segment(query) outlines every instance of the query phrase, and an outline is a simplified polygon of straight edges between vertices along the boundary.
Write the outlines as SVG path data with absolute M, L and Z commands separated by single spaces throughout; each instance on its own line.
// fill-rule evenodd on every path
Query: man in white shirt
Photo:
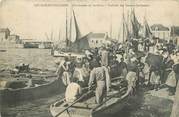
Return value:
M 69 84 L 66 89 L 65 96 L 66 101 L 69 102 L 74 102 L 81 94 L 82 93 L 80 85 L 74 80 L 74 81 Z

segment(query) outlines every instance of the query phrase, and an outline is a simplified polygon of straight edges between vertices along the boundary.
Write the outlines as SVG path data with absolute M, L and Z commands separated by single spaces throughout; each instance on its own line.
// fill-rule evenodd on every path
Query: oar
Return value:
M 94 91 L 92 90 L 89 91 L 85 94 L 81 96 L 81 97 L 76 100 L 71 104 L 67 107 L 61 111 L 56 115 L 53 117 L 57 117 L 65 111 L 75 104 L 86 96 L 92 92 Z
M 11 76 L 17 77 L 31 75 L 33 77 L 57 77 L 57 75 L 49 75 L 39 74 L 35 74 L 25 73 L 22 73 L 18 74 L 11 74 Z
M 81 89 L 82 91 L 83 92 L 88 89 L 90 88 L 87 87 L 85 87 Z M 61 98 L 61 96 L 61 95 L 65 95 L 65 93 L 62 94 L 61 93 L 59 98 Z M 91 90 L 95 87 L 94 86 L 93 84 Z M 56 100 L 57 101 L 53 101 L 56 102 L 60 100 L 58 99 Z M 63 99 L 64 100 L 65 100 L 65 98 Z M 60 99 L 61 101 L 62 99 Z

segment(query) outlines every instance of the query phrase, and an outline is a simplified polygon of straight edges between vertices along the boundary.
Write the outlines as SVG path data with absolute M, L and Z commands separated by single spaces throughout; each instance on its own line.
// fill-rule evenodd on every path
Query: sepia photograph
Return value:
M 179 117 L 179 35 L 179 0 L 0 0 L 0 117 Z

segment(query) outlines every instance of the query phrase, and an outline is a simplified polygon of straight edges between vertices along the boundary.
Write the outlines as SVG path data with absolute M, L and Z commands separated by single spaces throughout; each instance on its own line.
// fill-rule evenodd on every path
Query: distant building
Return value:
M 7 40 L 10 35 L 10 30 L 7 28 L 0 28 L 0 41 Z
M 88 35 L 88 39 L 90 48 L 100 47 L 110 42 L 109 41 L 108 39 L 107 41 L 108 35 L 107 37 L 107 33 L 91 33 Z
M 155 24 L 151 26 L 151 30 L 154 37 L 159 39 L 170 40 L 170 36 L 171 32 L 170 28 L 166 27 L 161 24 Z
M 23 39 L 22 42 L 24 44 L 24 48 L 43 48 L 43 49 L 47 48 L 51 48 L 53 44 L 53 42 L 49 41 L 42 41 L 35 39 Z
M 175 41 L 173 42 L 178 45 L 179 45 L 179 26 L 172 26 L 171 29 L 171 39 Z
M 81 38 L 76 40 L 74 43 L 72 43 L 70 47 L 73 48 L 73 51 L 81 51 L 85 49 L 100 47 L 104 45 L 110 44 L 111 42 L 112 41 L 108 38 L 107 33 L 93 33 L 91 32 Z

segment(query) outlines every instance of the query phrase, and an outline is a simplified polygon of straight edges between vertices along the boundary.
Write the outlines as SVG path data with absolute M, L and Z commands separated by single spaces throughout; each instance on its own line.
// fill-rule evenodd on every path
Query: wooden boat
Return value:
M 23 47 L 24 45 L 24 48 L 39 48 L 39 44 L 37 43 L 29 42 L 25 42 L 27 43 L 24 43 Z
M 0 52 L 6 52 L 8 50 L 0 49 Z
M 39 49 L 51 49 L 52 48 L 51 44 L 46 43 L 44 42 L 45 43 L 40 43 L 38 46 Z
M 66 57 L 70 56 L 74 57 L 81 56 L 85 56 L 85 55 L 82 51 L 88 48 L 89 50 L 89 47 L 84 43 L 89 43 L 87 42 L 86 42 L 81 43 L 81 42 L 82 38 L 85 38 L 81 36 L 78 24 L 76 18 L 74 10 L 71 8 L 70 8 L 71 10 L 70 17 L 68 20 L 67 13 L 66 11 L 66 25 L 65 23 L 66 30 L 65 43 L 61 42 L 58 46 L 57 48 L 52 48 L 51 53 L 54 57 Z M 82 44 L 81 46 L 80 43 Z
M 40 74 L 34 73 L 30 73 L 8 74 L 7 70 L 6 72 L 5 70 L 3 75 L 3 73 L 0 73 L 0 103 L 5 103 L 11 104 L 24 101 L 31 100 L 48 97 L 54 95 L 54 94 L 58 94 L 64 92 L 64 88 L 65 88 L 61 81 L 56 77 L 58 76 L 51 74 L 53 73 L 48 72 Z M 31 78 L 29 79 L 28 75 L 31 75 Z M 29 83 L 30 81 L 31 85 L 29 85 Z
M 116 82 L 116 81 L 112 83 L 113 88 L 112 88 L 113 90 L 109 92 L 101 104 L 97 104 L 95 103 L 95 99 L 94 92 L 88 92 L 85 94 L 81 96 L 81 98 L 70 104 L 71 103 L 66 103 L 64 98 L 61 100 L 56 102 L 50 106 L 50 111 L 53 117 L 70 117 L 68 116 L 75 117 L 99 117 L 108 114 L 113 114 L 119 111 L 125 104 L 128 98 L 127 90 L 127 85 L 122 85 L 126 83 L 122 82 L 121 83 L 121 78 L 120 80 Z
M 86 55 L 83 54 L 71 52 L 66 52 L 54 50 L 53 55 L 55 57 L 70 57 L 68 56 L 73 57 L 84 57 Z

